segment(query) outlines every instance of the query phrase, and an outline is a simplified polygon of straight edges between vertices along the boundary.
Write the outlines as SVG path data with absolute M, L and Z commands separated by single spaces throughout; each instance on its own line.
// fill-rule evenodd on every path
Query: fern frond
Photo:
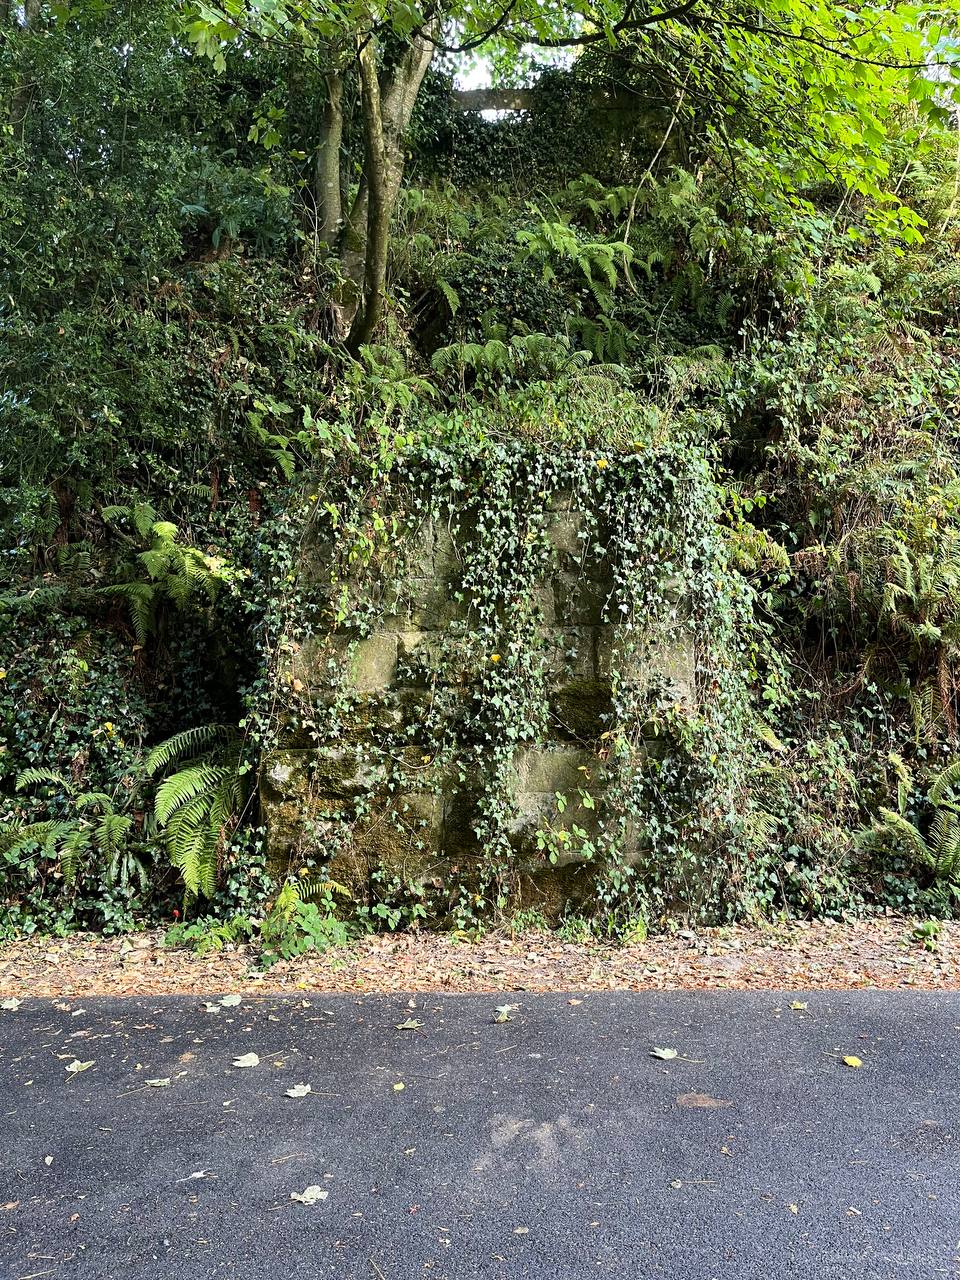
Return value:
M 46 856 L 51 857 L 55 855 L 57 843 L 68 835 L 74 828 L 74 823 L 67 821 L 46 820 L 28 824 L 5 824 L 0 830 L 0 852 L 11 856 L 19 854 L 33 845 L 39 845 Z
M 43 767 L 33 767 L 23 770 L 16 778 L 16 790 L 20 791 L 27 787 L 45 783 L 56 786 L 68 793 L 72 793 L 74 789 L 71 783 L 66 780 L 62 775 L 53 770 Z
M 152 775 L 168 767 L 176 761 L 188 756 L 195 757 L 214 745 L 228 740 L 237 732 L 230 726 L 219 724 L 207 724 L 183 730 L 156 746 L 149 752 L 145 764 L 145 769 L 148 775 Z
M 856 837 L 856 843 L 864 848 L 890 847 L 928 866 L 932 866 L 933 860 L 931 851 L 919 828 L 902 815 L 892 810 L 881 807 L 879 813 L 881 821 Z
M 152 530 L 157 520 L 157 513 L 150 503 L 144 501 L 136 503 L 133 509 L 133 516 L 134 524 L 141 537 L 147 537 Z
M 129 815 L 106 813 L 101 819 L 96 829 L 96 835 L 97 843 L 101 851 L 110 858 L 114 859 L 133 824 L 133 818 Z
M 60 845 L 60 868 L 66 885 L 72 885 L 75 881 L 82 855 L 89 851 L 91 840 L 91 833 L 88 827 L 76 824 L 67 832 Z
M 930 801 L 935 805 L 940 805 L 947 797 L 949 792 L 960 783 L 960 759 L 956 759 L 940 771 L 931 783 L 928 793 Z
M 210 797 L 222 783 L 227 772 L 223 766 L 202 764 L 187 767 L 165 778 L 158 788 L 154 808 L 159 826 L 163 827 L 180 808 L 197 799 L 204 798 L 208 805 Z

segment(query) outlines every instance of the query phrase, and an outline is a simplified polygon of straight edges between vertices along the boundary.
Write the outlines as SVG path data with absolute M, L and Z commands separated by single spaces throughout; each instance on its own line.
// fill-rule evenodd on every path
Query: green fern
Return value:
M 247 768 L 242 734 L 224 725 L 206 725 L 183 731 L 150 751 L 146 766 L 149 775 L 162 774 L 181 761 L 181 766 L 160 781 L 155 795 L 154 814 L 172 865 L 179 871 L 189 897 L 212 897 L 216 890 L 219 863 L 225 839 L 234 826 L 247 797 Z
M 878 853 L 894 853 L 904 856 L 929 870 L 935 879 L 960 885 L 960 804 L 955 789 L 960 780 L 960 759 L 954 761 L 938 773 L 929 786 L 926 796 L 927 814 L 925 832 L 903 812 L 910 798 L 909 775 L 897 756 L 890 758 L 898 778 L 898 811 L 881 806 L 874 824 L 858 833 L 854 841 L 860 849 Z
M 72 792 L 72 785 L 60 774 L 50 769 L 43 767 L 33 767 L 22 771 L 16 778 L 16 789 L 19 791 L 29 787 L 47 784 L 55 786 L 66 792 Z
M 149 873 L 148 866 L 129 841 L 135 827 L 132 815 L 117 812 L 113 798 L 103 791 L 80 792 L 74 784 L 53 770 L 34 766 L 23 771 L 16 778 L 16 791 L 33 787 L 55 786 L 63 795 L 70 809 L 70 817 L 23 823 L 7 823 L 0 831 L 0 851 L 13 858 L 38 846 L 43 857 L 55 863 L 67 886 L 74 884 L 83 861 L 92 858 L 102 867 L 108 881 L 125 887 L 135 878 L 145 888 Z

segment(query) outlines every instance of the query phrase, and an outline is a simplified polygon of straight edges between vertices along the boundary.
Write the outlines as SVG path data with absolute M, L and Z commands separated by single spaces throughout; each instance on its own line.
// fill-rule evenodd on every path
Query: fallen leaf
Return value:
M 320 1186 L 314 1185 L 308 1187 L 302 1192 L 290 1192 L 290 1199 L 306 1205 L 313 1205 L 328 1198 L 328 1191 Z
M 147 1086 L 158 1088 L 167 1087 L 170 1085 L 170 1078 L 157 1078 L 153 1079 L 149 1079 L 145 1082 Z
M 232 1065 L 237 1068 L 248 1068 L 257 1066 L 260 1062 L 259 1056 L 252 1052 L 238 1057 L 233 1060 Z
M 795 1215 L 798 1214 L 798 1205 L 794 1204 L 790 1204 L 788 1207 L 790 1212 Z
M 286 1096 L 294 1098 L 298 1098 L 303 1097 L 312 1092 L 310 1083 L 302 1083 L 293 1086 L 285 1091 Z
M 501 1005 L 496 1008 L 496 1015 L 493 1020 L 495 1023 L 504 1023 L 513 1020 L 512 1015 L 514 1011 L 518 1009 L 518 1005 Z
M 94 1060 L 83 1062 L 77 1059 L 75 1059 L 67 1064 L 66 1071 L 71 1075 L 75 1075 L 86 1070 L 94 1065 Z
M 855 1055 L 848 1055 L 843 1057 L 843 1063 L 850 1068 L 859 1068 L 863 1066 L 863 1063 L 861 1059 Z
M 569 999 L 568 1004 L 572 1006 L 576 1006 L 581 1004 L 584 1002 L 580 999 Z
M 401 1023 L 395 1025 L 397 1030 L 406 1030 L 419 1029 L 424 1025 L 423 1022 L 415 1018 L 409 1018 Z
M 677 1105 L 692 1108 L 725 1108 L 732 1105 L 732 1101 L 716 1098 L 708 1094 L 692 1092 L 679 1095 L 676 1100 Z
M 0 1002 L 0 1009 L 11 1011 L 16 1011 L 22 1003 L 20 999 L 11 997 Z
M 675 1059 L 679 1056 L 677 1050 L 672 1048 L 655 1047 L 650 1050 L 650 1056 L 663 1060 L 671 1060 Z
M 211 1002 L 206 1002 L 204 1007 L 206 1012 L 213 1013 L 219 1013 L 221 1007 L 219 1004 Z
M 53 1161 L 53 1155 L 48 1155 L 44 1157 L 44 1164 L 48 1167 L 52 1165 Z
M 793 1001 L 789 1007 L 793 1010 L 801 1011 L 808 1009 L 808 1002 L 804 1001 Z
M 521 1235 L 525 1235 L 529 1233 L 529 1228 L 521 1226 L 514 1229 L 514 1234 Z
M 229 994 L 222 997 L 219 1002 L 220 1006 L 226 1008 L 236 1007 L 241 1003 L 242 997 L 238 994 Z
M 405 1089 L 405 1084 L 402 1082 L 394 1083 L 393 1088 L 394 1091 L 401 1091 Z

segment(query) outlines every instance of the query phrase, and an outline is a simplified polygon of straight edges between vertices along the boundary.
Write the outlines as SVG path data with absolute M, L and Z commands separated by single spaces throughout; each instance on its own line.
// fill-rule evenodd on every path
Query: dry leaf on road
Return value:
M 329 1194 L 327 1190 L 317 1185 L 309 1186 L 302 1192 L 290 1192 L 290 1199 L 306 1205 L 313 1205 L 320 1201 L 326 1200 Z

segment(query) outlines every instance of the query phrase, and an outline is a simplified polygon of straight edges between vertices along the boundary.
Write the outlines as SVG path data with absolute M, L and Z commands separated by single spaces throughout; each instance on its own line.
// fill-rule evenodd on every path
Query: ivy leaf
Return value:
M 678 1052 L 675 1048 L 655 1047 L 650 1050 L 650 1056 L 658 1059 L 667 1061 L 675 1059 L 679 1056 Z
M 257 1066 L 260 1062 L 259 1056 L 255 1053 L 251 1052 L 237 1057 L 233 1060 L 232 1065 L 237 1068 L 248 1068 Z
M 290 1199 L 309 1206 L 313 1205 L 328 1198 L 328 1191 L 320 1186 L 313 1185 L 308 1187 L 302 1192 L 290 1192 Z
M 793 1010 L 806 1010 L 808 1006 L 808 1002 L 804 1001 L 793 1001 L 789 1007 Z
M 310 1083 L 301 1083 L 288 1088 L 285 1092 L 286 1096 L 293 1098 L 298 1098 L 306 1096 L 312 1092 Z

